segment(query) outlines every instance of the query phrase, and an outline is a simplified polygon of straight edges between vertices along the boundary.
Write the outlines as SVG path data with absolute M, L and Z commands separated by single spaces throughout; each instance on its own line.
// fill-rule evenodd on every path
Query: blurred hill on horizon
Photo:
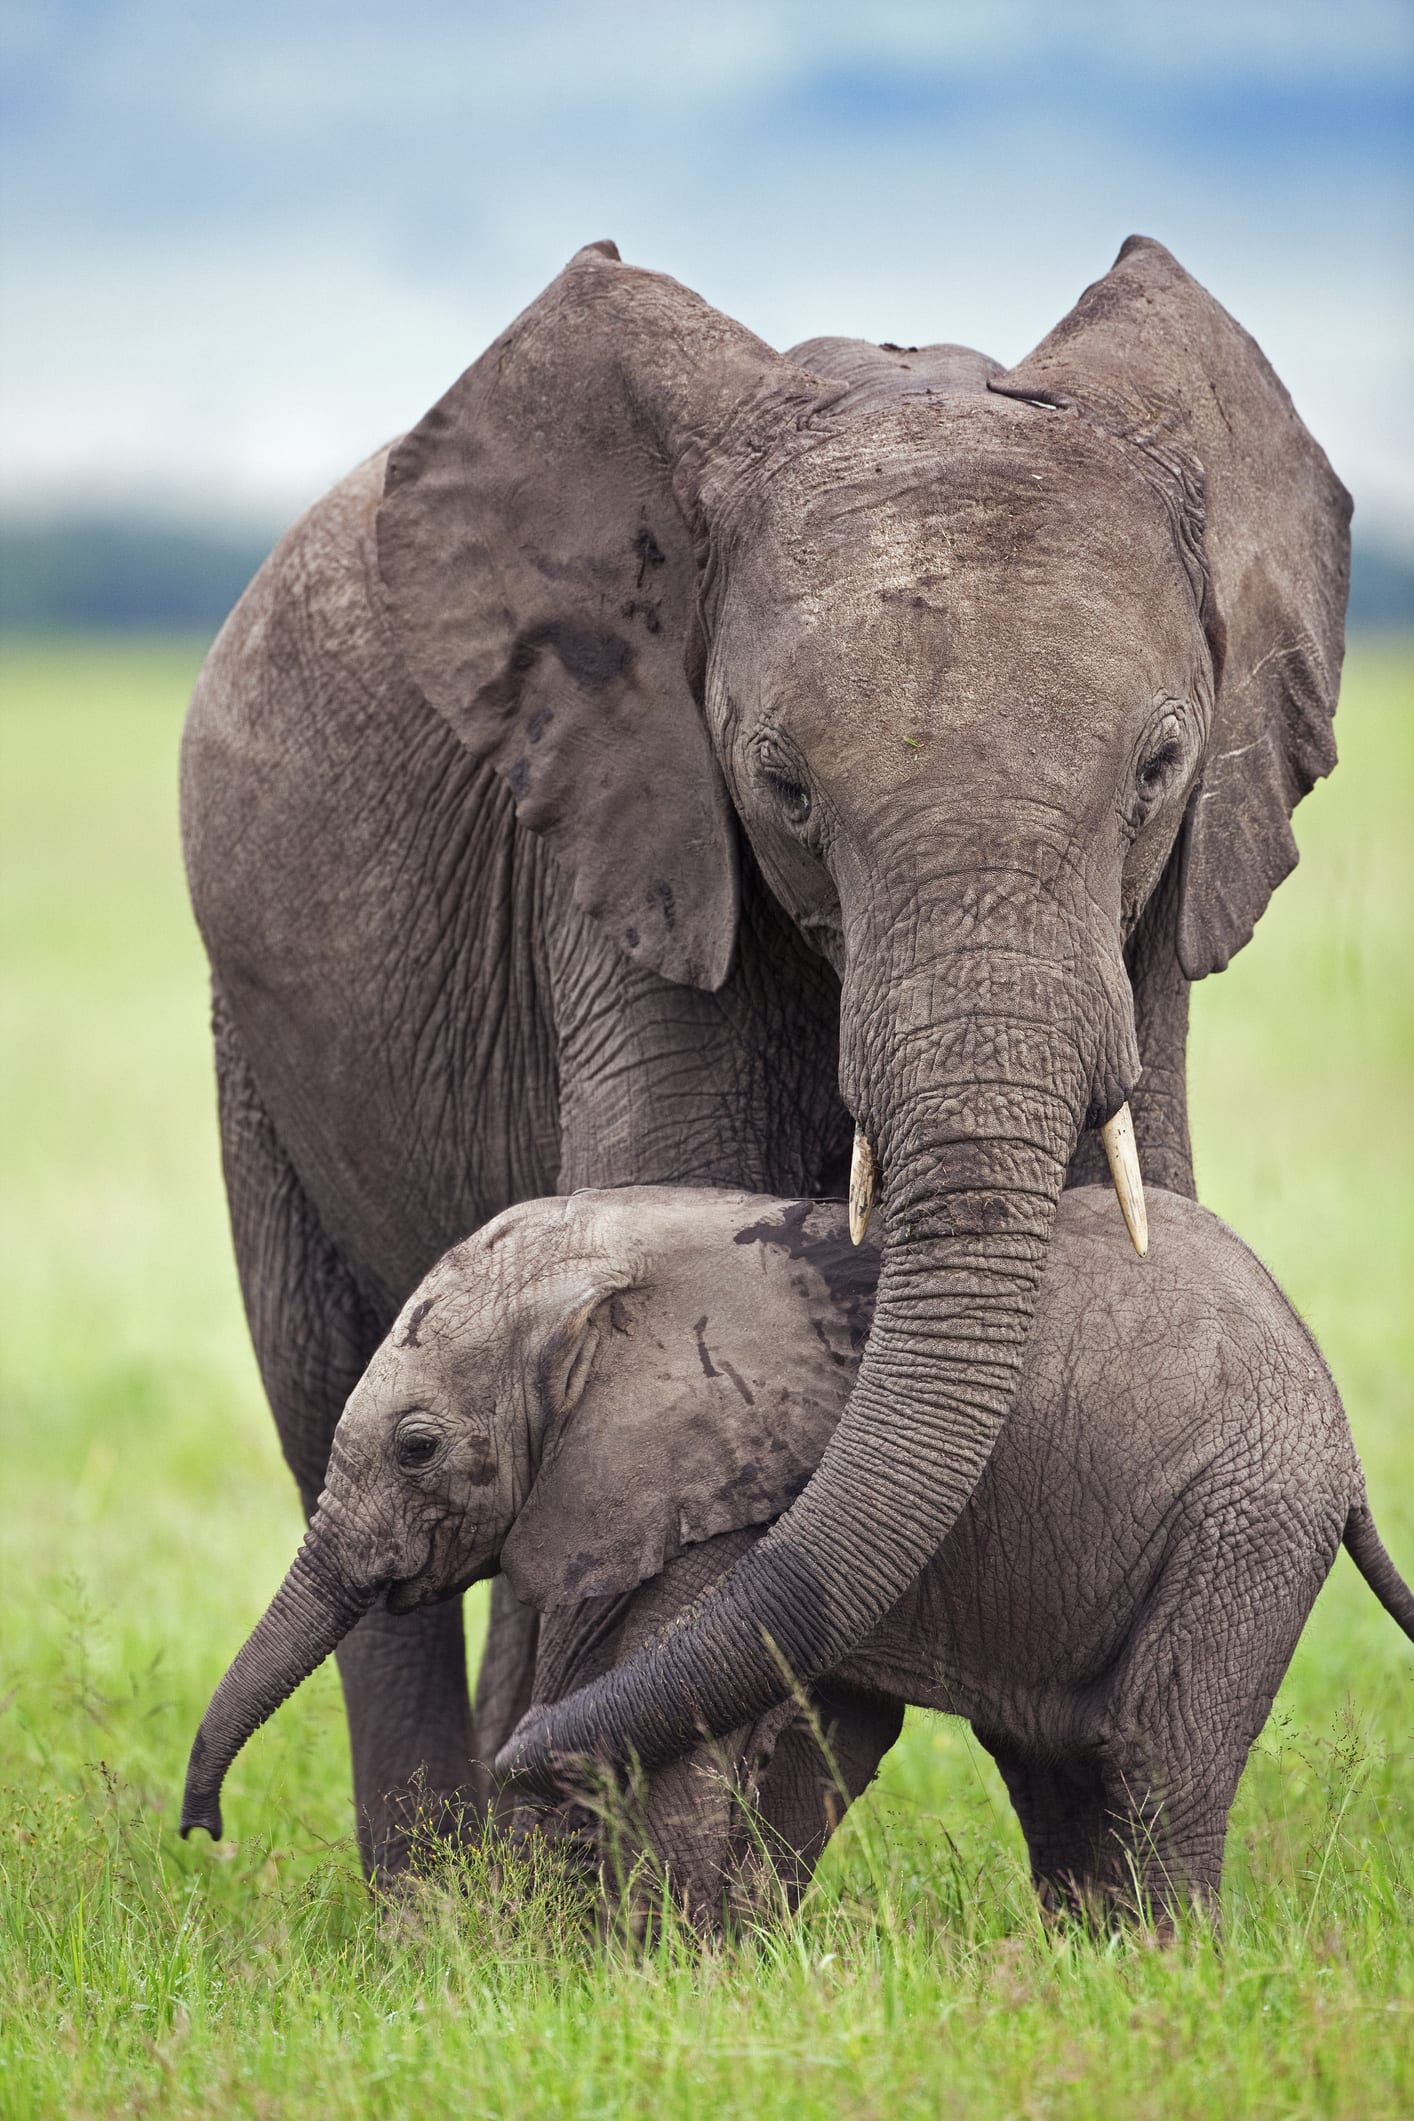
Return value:
M 278 531 L 166 519 L 92 515 L 61 519 L 0 521 L 0 633 L 10 635 L 132 631 L 213 631 L 220 625 L 274 544 Z M 1389 542 L 1355 538 L 1349 621 L 1351 628 L 1414 627 L 1414 555 Z
M 272 547 L 278 532 L 152 519 L 82 516 L 66 520 L 0 522 L 0 634 L 49 634 L 118 631 L 213 630 L 220 625 Z

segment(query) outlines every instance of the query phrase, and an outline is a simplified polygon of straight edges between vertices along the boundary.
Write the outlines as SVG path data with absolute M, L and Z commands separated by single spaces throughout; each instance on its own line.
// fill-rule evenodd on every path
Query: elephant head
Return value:
M 632 959 L 670 981 L 717 987 L 732 963 L 742 859 L 748 859 L 841 977 L 841 1092 L 856 1121 L 860 1220 L 880 1176 L 885 1259 L 876 1324 L 847 1416 L 797 1504 L 669 1644 L 558 1709 L 508 1760 L 543 1765 L 549 1746 L 655 1761 L 761 1711 L 780 1692 L 780 1660 L 816 1675 L 862 1637 L 936 1549 L 983 1468 L 1012 1398 L 1067 1161 L 1083 1128 L 1121 1122 L 1139 1064 L 1123 946 L 1166 864 L 1177 882 L 1177 954 L 1189 979 L 1226 965 L 1294 860 L 1290 810 L 1331 762 L 1348 558 L 1348 498 L 1256 345 L 1159 245 L 1137 237 L 1036 351 L 1010 372 L 956 347 L 902 350 L 827 339 L 782 356 L 671 280 L 625 266 L 607 243 L 579 255 L 390 455 L 377 539 L 388 620 L 414 679 L 469 747 L 496 765 L 526 827 L 545 838 L 583 906 Z
M 213 1696 L 192 1749 L 180 1826 L 221 1836 L 221 1783 L 239 1748 L 378 1600 L 399 1612 L 449 1596 L 502 1567 L 520 1599 L 541 1609 L 627 1591 L 655 1576 L 686 1546 L 772 1519 L 804 1486 L 847 1399 L 872 1312 L 878 1253 L 849 1247 L 836 1208 L 709 1190 L 630 1188 L 515 1206 L 442 1258 L 414 1292 L 347 1403 L 335 1433 L 323 1492 L 290 1572 Z

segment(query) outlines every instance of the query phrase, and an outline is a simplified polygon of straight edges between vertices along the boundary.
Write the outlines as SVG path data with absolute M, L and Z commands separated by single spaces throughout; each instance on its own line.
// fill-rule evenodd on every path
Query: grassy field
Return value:
M 1240 1792 L 1229 1843 L 1226 1944 L 1052 1941 L 1037 1926 L 1017 1833 L 994 1772 L 961 1726 L 919 1716 L 841 1835 L 798 1921 L 704 1954 L 669 1933 L 650 1952 L 585 1934 L 554 1868 L 432 1889 L 403 1920 L 379 1919 L 356 1877 L 338 1685 L 325 1669 L 244 1753 L 226 1789 L 233 1842 L 181 1844 L 174 1830 L 186 1750 L 211 1687 L 286 1564 L 299 1522 L 244 1336 L 219 1194 L 202 959 L 186 910 L 176 838 L 175 746 L 197 650 L 181 642 L 11 649 L 3 660 L 4 1238 L 3 1634 L 0 1638 L 0 2111 L 6 2116 L 145 2114 L 756 2116 L 1386 2116 L 1414 2112 L 1414 1657 L 1341 1558 Z M 1304 862 L 1235 969 L 1195 994 L 1195 1127 L 1203 1195 L 1258 1247 L 1315 1327 L 1342 1386 L 1388 1543 L 1414 1576 L 1414 1244 L 1411 1240 L 1414 1006 L 1408 951 L 1414 770 L 1414 651 L 1372 641 L 1353 652 L 1339 722 L 1342 769 L 1299 813 Z

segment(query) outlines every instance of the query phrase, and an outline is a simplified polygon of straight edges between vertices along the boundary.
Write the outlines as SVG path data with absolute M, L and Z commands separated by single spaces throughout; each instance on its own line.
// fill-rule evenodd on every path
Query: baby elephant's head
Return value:
M 539 1607 L 632 1589 L 687 1544 L 779 1515 L 807 1480 L 848 1394 L 869 1324 L 878 1257 L 850 1246 L 840 1204 L 784 1203 L 728 1191 L 634 1188 L 516 1206 L 444 1256 L 413 1292 L 347 1403 L 335 1433 L 322 1496 L 288 1576 L 214 1695 L 191 1751 L 181 1831 L 200 1825 L 220 1837 L 220 1783 L 240 1746 L 376 1602 L 398 1613 L 447 1597 L 503 1567 L 518 1597 Z
M 505 1538 L 534 1484 L 546 1439 L 574 1412 L 611 1339 L 629 1331 L 628 1298 L 639 1264 L 632 1256 L 610 1256 L 591 1218 L 574 1201 L 552 1200 L 513 1209 L 445 1255 L 413 1293 L 349 1399 L 337 1428 L 310 1540 L 323 1539 L 346 1587 L 370 1603 L 379 1597 L 395 1613 L 437 1601 L 496 1571 Z

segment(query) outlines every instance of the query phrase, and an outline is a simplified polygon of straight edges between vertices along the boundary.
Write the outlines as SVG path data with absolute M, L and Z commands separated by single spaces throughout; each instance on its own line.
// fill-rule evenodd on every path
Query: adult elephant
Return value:
M 1348 560 L 1348 499 L 1256 345 L 1158 244 L 1135 238 L 1044 343 L 1011 372 L 967 350 L 815 340 L 783 357 L 677 284 L 590 245 L 405 438 L 333 491 L 278 547 L 212 650 L 194 698 L 183 758 L 184 826 L 194 903 L 212 960 L 223 1150 L 241 1280 L 265 1383 L 307 1509 L 316 1501 L 339 1408 L 406 1293 L 446 1245 L 520 1197 L 589 1184 L 708 1181 L 796 1195 L 840 1186 L 855 1125 L 857 1182 L 880 1170 L 885 1254 L 875 1325 L 851 1404 L 803 1496 L 666 1645 L 555 1708 L 507 1756 L 534 1770 L 559 1749 L 666 1760 L 705 1726 L 723 1731 L 848 1652 L 914 1577 L 962 1508 L 1007 1414 L 1063 1183 L 1095 1174 L 1096 1130 L 1130 1100 L 1143 1166 L 1166 1187 L 1192 1192 L 1183 1082 L 1188 982 L 1228 963 L 1295 858 L 1289 813 L 1331 763 Z M 340 1647 L 365 1858 L 400 1862 L 411 1791 L 455 1806 L 524 1699 L 529 1647 L 503 1594 L 484 1670 L 485 1725 L 473 1738 L 459 1609 L 367 1616 Z M 309 1559 L 252 1687 L 274 1697 L 346 1632 L 340 1588 Z

